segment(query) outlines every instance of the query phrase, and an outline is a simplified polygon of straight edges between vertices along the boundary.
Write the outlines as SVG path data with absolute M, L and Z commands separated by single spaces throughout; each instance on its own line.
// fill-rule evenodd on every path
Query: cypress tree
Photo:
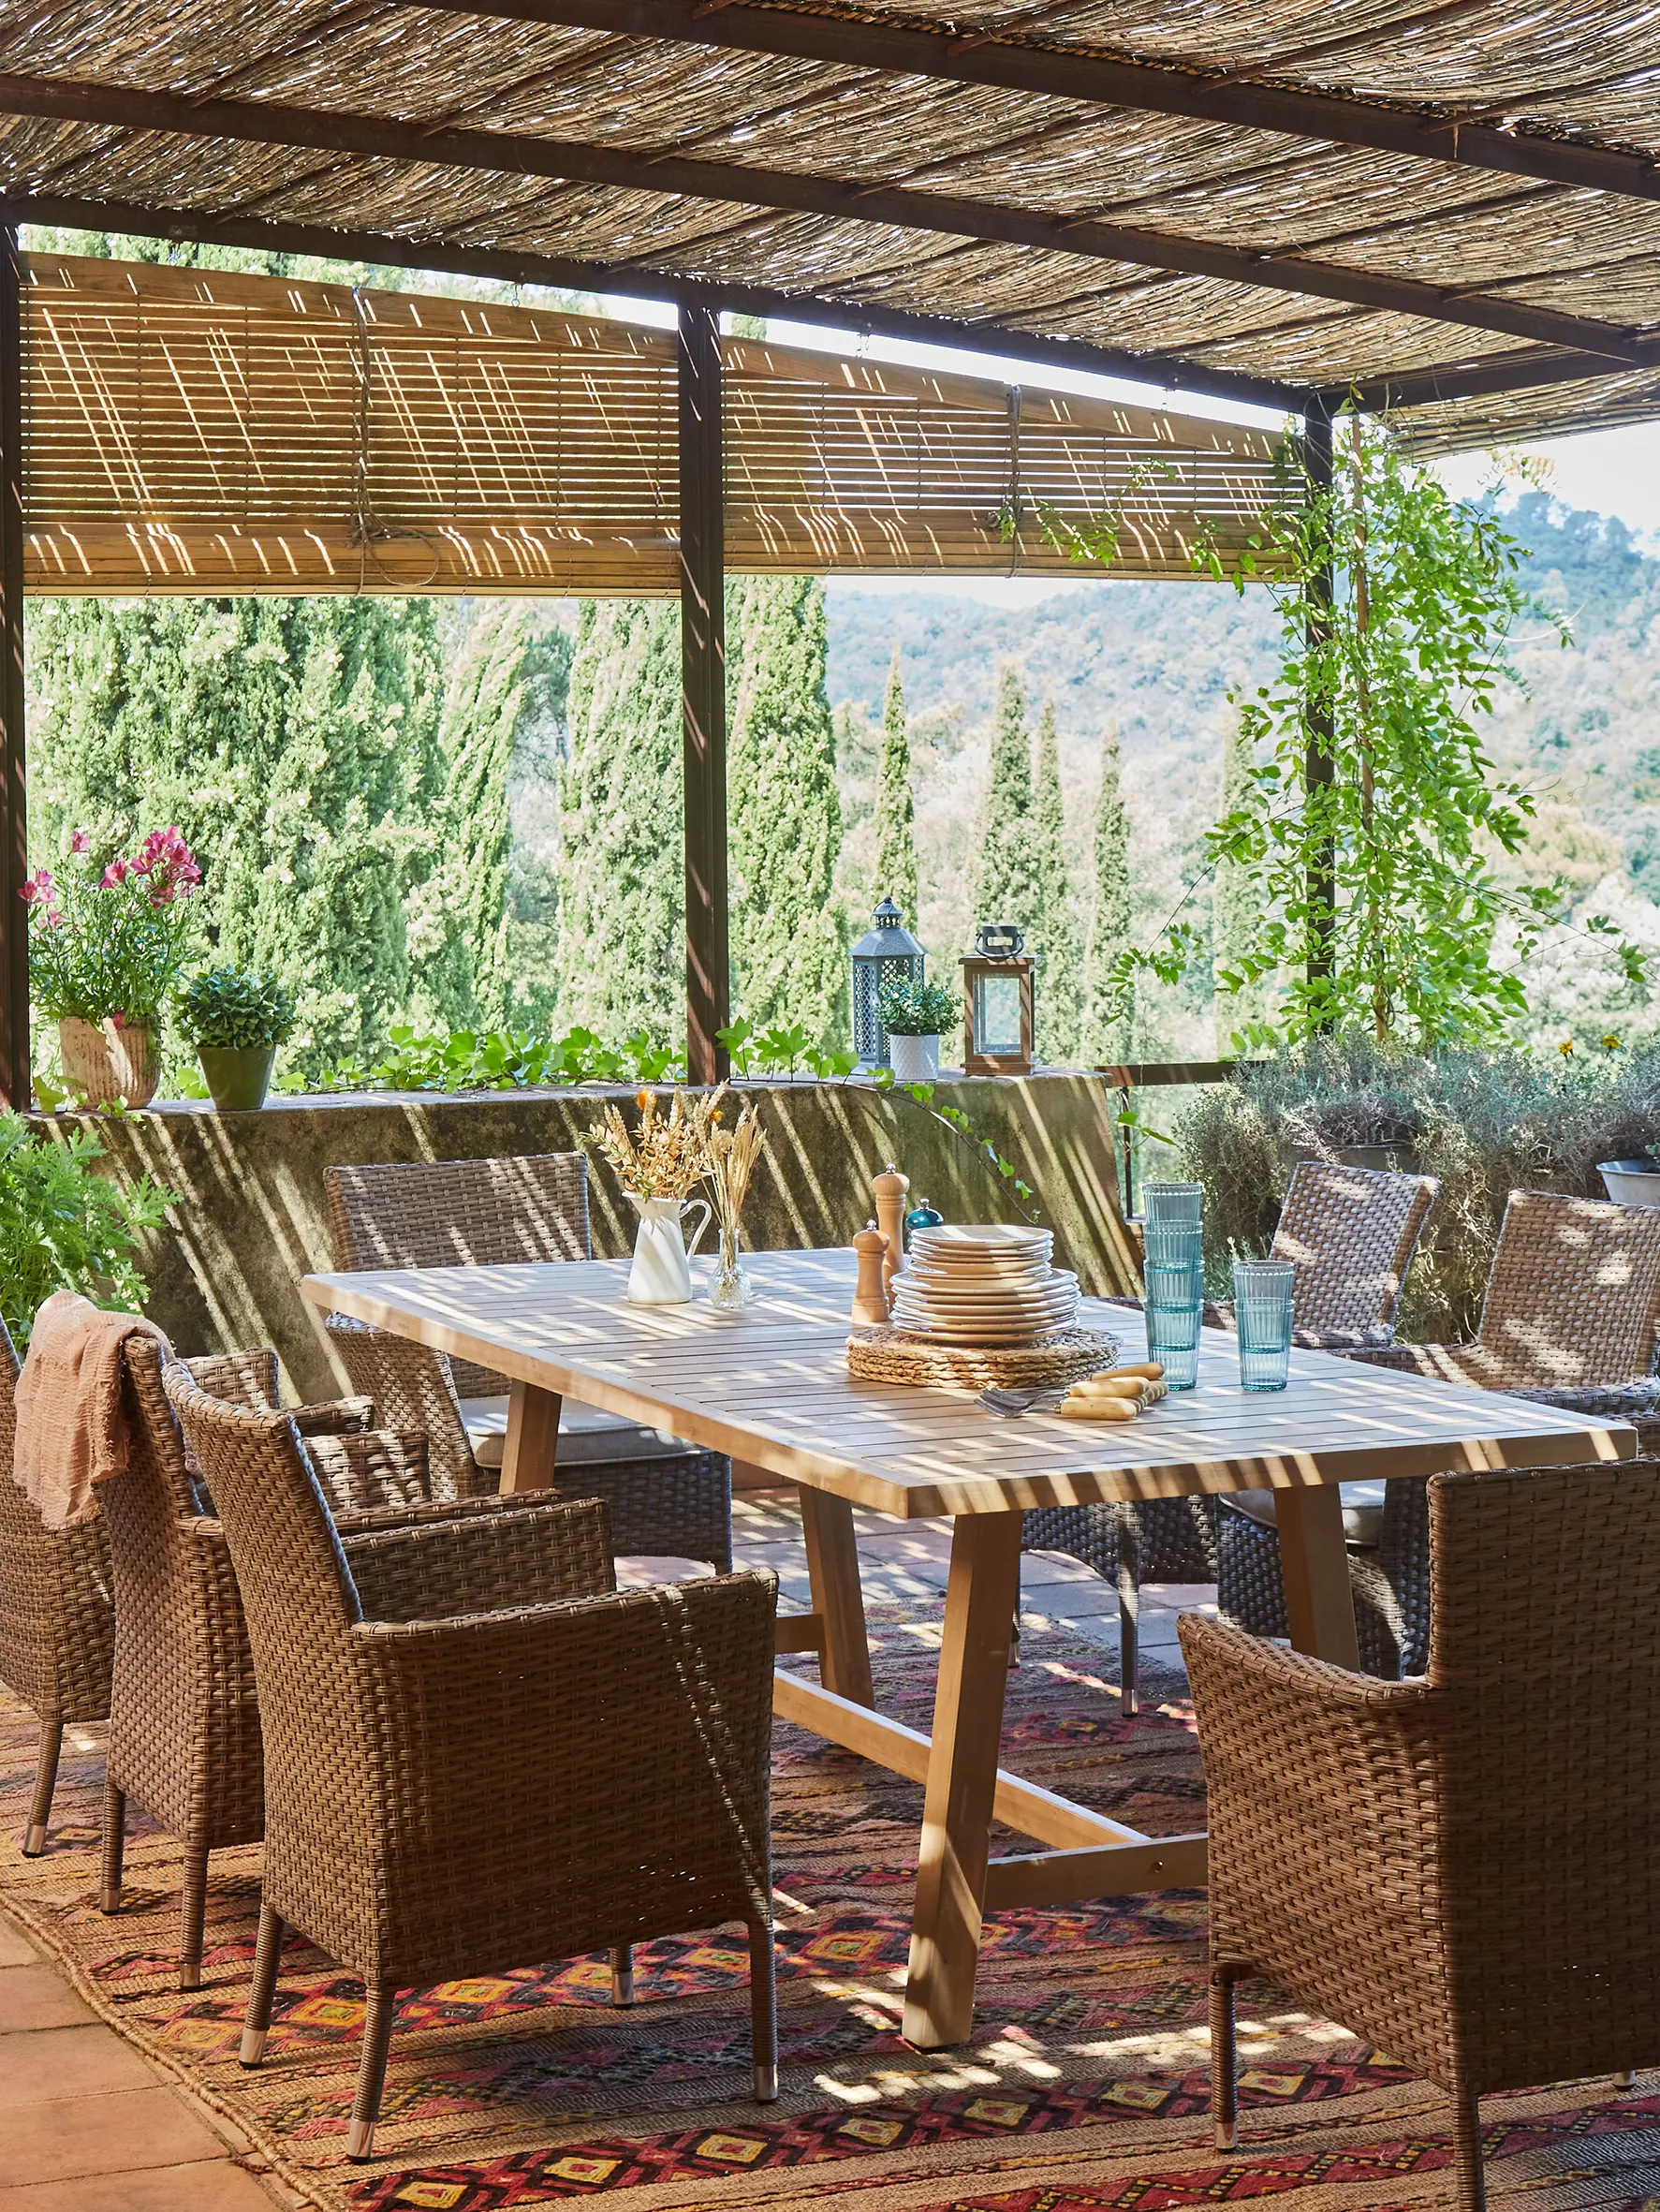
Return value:
M 679 607 L 672 599 L 583 601 L 569 676 L 569 755 L 562 780 L 562 849 L 559 890 L 560 1019 L 586 1025 L 612 1040 L 643 1024 L 660 1041 L 684 1038 L 683 830 Z
M 1046 693 L 1038 722 L 1032 839 L 1037 903 L 1027 950 L 1037 954 L 1041 964 L 1036 974 L 1036 1049 L 1041 1059 L 1063 1064 L 1074 1058 L 1079 1046 L 1080 966 L 1077 937 L 1077 919 L 1065 846 L 1065 827 L 1059 770 L 1057 732 L 1052 696 Z
M 842 830 L 827 679 L 827 630 L 823 583 L 809 578 L 751 579 L 735 599 L 736 700 L 728 758 L 730 937 L 734 1000 L 757 1025 L 800 1022 L 819 1043 L 839 1044 L 847 1033 L 847 976 L 842 925 L 832 893 Z
M 507 890 L 512 832 L 507 784 L 524 695 L 527 625 L 521 604 L 485 601 L 470 624 L 448 673 L 440 731 L 448 773 L 444 861 L 426 887 L 428 905 L 444 950 L 444 1010 L 450 1020 L 487 1029 L 500 1027 L 507 1021 L 513 981 L 509 967 Z
M 368 1057 L 419 995 L 423 947 L 408 942 L 413 900 L 437 861 L 431 825 L 442 813 L 446 774 L 438 736 L 438 659 L 433 605 L 423 600 L 331 598 L 37 602 L 31 610 L 28 636 L 36 856 L 50 863 L 71 828 L 87 827 L 98 841 L 129 841 L 135 831 L 177 821 L 205 866 L 199 911 L 206 956 L 272 967 L 299 999 L 298 1054 L 313 1065 L 339 1056 Z
M 1131 902 L 1128 854 L 1129 819 L 1120 790 L 1120 746 L 1114 730 L 1104 737 L 1093 845 L 1093 897 L 1083 974 L 1081 1057 L 1088 1063 L 1115 1063 L 1128 1057 L 1133 1022 L 1129 1016 L 1114 1018 L 1108 1005 L 1108 981 L 1114 960 L 1130 941 Z
M 1036 864 L 1031 738 L 1026 720 L 1023 677 L 1019 663 L 1006 658 L 998 664 L 996 702 L 988 786 L 982 815 L 979 860 L 976 878 L 976 922 L 1011 922 L 1025 931 L 1035 931 L 1039 924 L 1041 898 Z
M 1227 974 L 1240 975 L 1239 962 L 1258 940 L 1261 931 L 1261 904 L 1249 869 L 1225 859 L 1217 863 L 1212 881 L 1212 973 L 1214 984 L 1213 1017 L 1216 1054 L 1227 1057 L 1233 1050 L 1232 1036 L 1264 1016 L 1270 995 L 1263 981 L 1246 983 L 1235 991 L 1223 980 Z M 1253 755 L 1250 741 L 1241 722 L 1236 718 L 1228 736 L 1224 758 L 1220 808 L 1220 817 L 1226 818 L 1243 804 L 1250 784 Z
M 886 692 L 876 800 L 877 833 L 876 888 L 878 894 L 889 894 L 900 907 L 907 926 L 916 930 L 919 905 L 918 865 L 915 841 L 915 816 L 910 746 L 900 667 L 900 650 L 896 643 Z

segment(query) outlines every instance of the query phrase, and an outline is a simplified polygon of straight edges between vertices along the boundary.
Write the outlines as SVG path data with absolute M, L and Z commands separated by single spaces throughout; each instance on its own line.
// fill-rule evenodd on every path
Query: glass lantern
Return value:
M 1018 928 L 1007 924 L 985 924 L 977 931 L 976 953 L 962 958 L 967 1034 L 963 1070 L 969 1074 L 1025 1075 L 1032 1071 L 1035 1022 L 1035 958 L 1023 955 L 1023 936 Z
M 888 1038 L 879 1019 L 878 1005 L 882 990 L 891 982 L 921 982 L 924 979 L 926 955 L 918 941 L 903 927 L 902 913 L 890 896 L 885 896 L 873 914 L 874 926 L 852 949 L 853 1043 L 861 1064 L 872 1067 L 889 1066 Z

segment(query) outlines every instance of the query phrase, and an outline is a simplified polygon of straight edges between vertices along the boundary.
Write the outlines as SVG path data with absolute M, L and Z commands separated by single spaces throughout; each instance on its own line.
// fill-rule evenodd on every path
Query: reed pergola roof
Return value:
M 1298 408 L 1347 388 L 1404 411 L 1415 441 L 1443 447 L 1636 420 L 1660 388 L 1660 16 L 1642 0 L 1262 0 L 1250 10 L 1166 0 L 1130 17 L 1098 0 L 953 0 L 948 15 L 907 0 L 32 0 L 0 23 L 0 184 L 12 216 L 272 243 L 907 330 Z
M 23 257 L 23 510 L 27 588 L 52 594 L 395 592 L 653 595 L 681 590 L 676 334 L 552 311 L 132 261 Z M 728 337 L 724 340 L 725 567 L 731 573 L 1078 573 L 1044 524 L 1119 517 L 1116 574 L 1189 577 L 1198 528 L 1227 560 L 1277 496 L 1273 438 L 1255 430 L 1111 403 Z

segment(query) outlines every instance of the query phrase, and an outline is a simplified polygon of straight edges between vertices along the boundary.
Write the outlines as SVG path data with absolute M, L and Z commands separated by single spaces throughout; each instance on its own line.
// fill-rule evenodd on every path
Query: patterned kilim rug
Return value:
M 1445 2098 L 1367 2047 L 1259 1987 L 1243 1996 L 1245 2150 L 1225 2159 L 1209 2148 L 1203 1895 L 1174 1893 L 999 1915 L 988 1928 L 973 2043 L 957 2051 L 918 2054 L 898 2034 L 921 1791 L 793 1729 L 778 1731 L 774 1792 L 783 2098 L 768 2109 L 748 2101 L 746 1961 L 733 1930 L 689 1937 L 637 1953 L 639 2005 L 612 2013 L 603 1960 L 564 1962 L 407 1994 L 401 2007 L 375 2165 L 353 2169 L 343 2157 L 362 2019 L 361 1986 L 301 1941 L 286 1951 L 267 2065 L 244 2074 L 235 2058 L 257 1909 L 258 1851 L 214 1857 L 204 1989 L 185 1997 L 172 1986 L 178 1850 L 170 1838 L 140 1831 L 127 1848 L 127 1909 L 107 1920 L 95 1906 L 100 1733 L 74 1732 L 46 1857 L 29 1863 L 18 1851 L 36 1742 L 29 1716 L 0 1704 L 0 1900 L 61 1958 L 101 2014 L 239 2124 L 275 2172 L 326 2212 L 486 2212 L 598 2196 L 615 2212 L 764 2211 L 849 2196 L 868 2212 L 1128 2212 L 1272 2200 L 1286 2212 L 1448 2212 L 1455 2203 Z M 1199 1825 L 1203 1787 L 1188 1707 L 1154 1677 L 1140 1718 L 1121 1720 L 1101 1648 L 1065 1635 L 1028 1635 L 1011 1687 L 1005 1762 L 1020 1773 L 1160 1834 Z M 1491 2197 L 1508 2212 L 1595 2206 L 1653 2212 L 1660 2185 L 1660 2099 L 1646 2082 L 1624 2097 L 1601 2083 L 1487 2100 Z M 927 1726 L 937 1630 L 925 1613 L 874 1615 L 879 1701 L 889 1712 Z

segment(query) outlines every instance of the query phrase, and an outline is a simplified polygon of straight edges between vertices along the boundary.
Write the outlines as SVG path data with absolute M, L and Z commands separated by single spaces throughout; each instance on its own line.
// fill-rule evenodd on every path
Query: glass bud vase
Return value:
M 722 1221 L 720 1227 L 715 1266 L 708 1286 L 708 1300 L 718 1311 L 741 1312 L 753 1301 L 752 1284 L 741 1262 L 737 1223 Z

